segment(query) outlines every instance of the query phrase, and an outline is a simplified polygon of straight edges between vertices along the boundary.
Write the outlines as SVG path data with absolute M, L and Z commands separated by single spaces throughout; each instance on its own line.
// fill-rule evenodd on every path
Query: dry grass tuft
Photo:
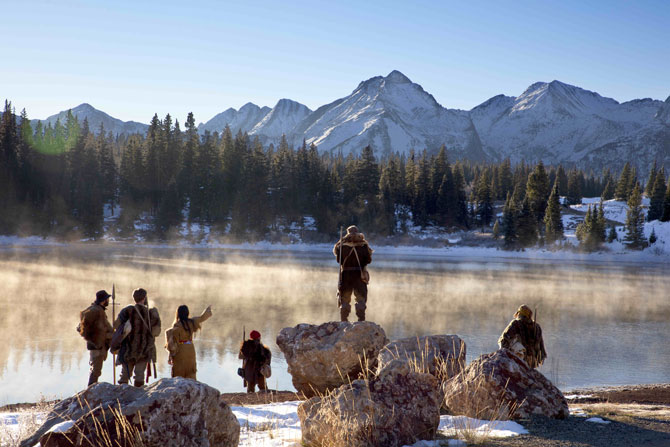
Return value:
M 10 422 L 4 419 L 0 422 L 0 446 L 5 447 L 19 447 L 22 440 L 28 437 L 38 430 L 44 421 L 45 415 L 49 413 L 55 404 L 55 401 L 47 401 L 43 396 L 38 403 L 28 408 L 21 409 L 15 412 L 16 418 Z

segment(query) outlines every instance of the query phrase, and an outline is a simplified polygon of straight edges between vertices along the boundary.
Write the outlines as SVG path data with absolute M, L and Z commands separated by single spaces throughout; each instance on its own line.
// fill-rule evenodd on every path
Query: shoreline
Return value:
M 580 388 L 563 391 L 569 404 L 588 404 L 599 403 L 622 404 L 663 405 L 670 407 L 670 383 L 659 383 L 657 384 L 637 384 Z M 221 393 L 221 397 L 227 404 L 240 406 L 263 405 L 267 404 L 301 400 L 306 400 L 296 392 L 285 390 L 270 390 L 266 393 L 260 392 L 249 394 L 245 392 L 231 393 Z M 29 410 L 41 405 L 46 405 L 59 402 L 60 399 L 42 402 L 33 402 L 11 403 L 0 406 L 0 413 L 13 412 Z
M 648 265 L 649 261 L 661 261 L 670 260 L 670 251 L 648 249 L 636 251 L 606 247 L 594 252 L 583 252 L 571 249 L 551 249 L 536 247 L 517 250 L 505 250 L 499 247 L 480 245 L 461 245 L 442 240 L 440 247 L 432 243 L 422 244 L 420 240 L 415 243 L 386 245 L 376 244 L 372 239 L 370 242 L 377 256 L 424 257 L 476 261 L 499 262 L 525 262 L 602 264 L 628 266 Z M 234 243 L 211 242 L 203 243 L 191 243 L 184 241 L 161 242 L 163 243 L 106 240 L 96 241 L 79 241 L 65 242 L 34 236 L 27 237 L 9 236 L 0 236 L 0 251 L 23 250 L 70 248 L 109 248 L 141 250 L 167 250 L 222 251 L 226 250 L 245 253 L 293 253 L 316 252 L 331 253 L 332 243 L 276 243 L 267 241 Z M 653 266 L 657 269 L 670 270 L 670 263 L 667 267 L 662 264 Z

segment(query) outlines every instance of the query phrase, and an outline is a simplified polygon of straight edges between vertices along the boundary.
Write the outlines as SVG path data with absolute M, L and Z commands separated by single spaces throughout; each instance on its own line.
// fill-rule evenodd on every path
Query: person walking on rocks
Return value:
M 148 364 L 156 359 L 155 337 L 161 333 L 161 323 L 158 311 L 155 307 L 149 310 L 147 293 L 146 289 L 138 288 L 132 294 L 135 304 L 127 306 L 121 310 L 114 324 L 115 329 L 130 322 L 131 328 L 130 332 L 123 340 L 117 359 L 117 365 L 121 365 L 121 372 L 118 384 L 128 384 L 130 377 L 134 372 L 134 386 L 139 387 L 144 385 L 144 374 Z
M 266 380 L 270 375 L 271 352 L 266 346 L 261 343 L 261 335 L 257 330 L 252 330 L 249 339 L 242 342 L 238 358 L 243 360 L 244 380 L 247 386 L 247 393 L 254 393 L 256 384 L 261 391 L 267 390 Z
M 355 296 L 355 305 L 358 321 L 365 321 L 365 315 L 367 299 L 369 276 L 366 267 L 371 261 L 373 251 L 369 246 L 363 233 L 360 233 L 357 227 L 353 225 L 347 228 L 347 234 L 334 245 L 333 252 L 340 266 L 340 280 L 338 284 L 338 303 L 341 321 L 348 321 L 348 317 L 351 311 L 351 299 L 352 291 Z
M 166 348 L 169 353 L 168 363 L 172 366 L 171 377 L 182 377 L 196 380 L 196 354 L 193 343 L 195 332 L 201 328 L 201 324 L 212 316 L 211 306 L 207 307 L 199 317 L 189 318 L 189 308 L 185 305 L 180 305 L 177 309 L 174 323 L 172 328 L 166 331 Z
M 518 357 L 524 360 L 530 368 L 536 368 L 540 366 L 547 357 L 544 345 L 541 327 L 532 318 L 533 314 L 530 308 L 526 305 L 521 305 L 514 315 L 514 319 L 510 322 L 498 340 L 498 344 L 500 348 L 505 348 L 511 351 Z
M 95 301 L 87 308 L 80 313 L 80 323 L 77 328 L 81 336 L 86 340 L 89 356 L 90 372 L 88 382 L 89 386 L 97 382 L 101 374 L 103 364 L 107 357 L 113 332 L 113 329 L 107 317 L 106 312 L 111 295 L 104 290 L 101 290 L 96 293 Z

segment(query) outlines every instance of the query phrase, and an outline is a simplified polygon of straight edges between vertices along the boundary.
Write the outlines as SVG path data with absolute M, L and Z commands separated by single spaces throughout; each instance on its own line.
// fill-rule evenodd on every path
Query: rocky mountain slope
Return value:
M 221 132 L 228 124 L 235 135 L 239 130 L 259 139 L 265 144 L 276 144 L 284 133 L 291 144 L 296 147 L 304 140 L 317 145 L 320 151 L 346 154 L 359 152 L 367 145 L 371 145 L 379 157 L 395 152 L 407 153 L 411 150 L 435 152 L 444 144 L 453 158 L 464 158 L 480 161 L 498 161 L 508 157 L 513 161 L 575 164 L 596 169 L 607 167 L 617 169 L 629 160 L 644 172 L 655 161 L 670 167 L 670 96 L 667 100 L 639 99 L 622 103 L 594 92 L 557 81 L 534 83 L 517 97 L 501 95 L 495 96 L 469 111 L 445 108 L 420 86 L 398 71 L 393 71 L 385 77 L 377 76 L 360 83 L 349 96 L 338 99 L 313 111 L 300 103 L 282 98 L 272 109 L 248 103 L 238 110 L 230 108 L 197 127 L 200 132 Z M 134 122 L 123 122 L 85 104 L 71 109 L 81 122 L 86 117 L 92 130 L 96 131 L 101 123 L 114 134 L 144 132 L 148 126 Z M 64 122 L 67 111 L 45 119 L 53 125 L 58 117 Z

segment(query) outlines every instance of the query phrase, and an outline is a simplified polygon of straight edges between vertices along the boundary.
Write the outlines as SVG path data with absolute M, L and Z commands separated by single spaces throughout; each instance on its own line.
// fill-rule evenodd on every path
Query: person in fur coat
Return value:
M 347 234 L 333 246 L 333 252 L 340 266 L 341 272 L 338 287 L 338 299 L 341 321 L 347 321 L 351 310 L 351 294 L 355 294 L 355 305 L 358 321 L 365 321 L 365 315 L 368 291 L 369 275 L 365 266 L 371 263 L 373 250 L 369 246 L 363 234 L 359 232 L 358 228 L 353 225 L 347 228 Z

